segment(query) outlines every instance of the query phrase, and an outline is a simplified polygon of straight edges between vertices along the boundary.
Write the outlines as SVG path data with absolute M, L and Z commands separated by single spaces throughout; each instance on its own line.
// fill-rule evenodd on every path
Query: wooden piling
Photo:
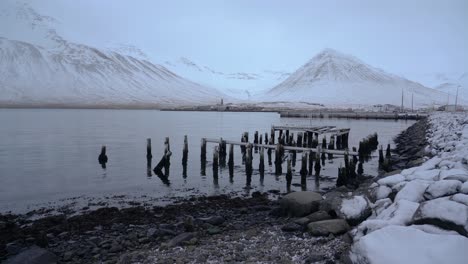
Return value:
M 254 142 L 253 142 L 255 145 L 258 144 L 259 140 L 259 136 L 258 131 L 255 131 L 254 136 Z M 256 146 L 253 148 L 255 149 L 255 153 L 258 153 L 258 147 Z
M 270 139 L 270 144 L 274 145 L 275 143 L 275 131 L 273 127 L 271 128 Z
M 310 150 L 309 153 L 309 157 L 308 155 L 309 161 L 308 159 L 309 164 L 308 162 L 309 167 L 308 174 L 311 175 L 312 175 L 313 167 L 313 161 L 315 157 L 314 152 Z
M 363 163 L 361 160 L 358 164 L 358 170 L 357 168 L 358 175 L 362 175 L 364 171 L 363 168 Z
M 98 157 L 98 161 L 101 166 L 101 167 L 105 169 L 106 167 L 106 163 L 108 162 L 108 158 L 106 154 L 106 147 L 104 144 L 101 148 L 101 152 L 99 156 Z
M 291 162 L 291 158 L 292 157 L 288 158 L 287 163 L 287 171 L 286 176 L 287 186 L 290 186 L 292 181 L 292 171 Z
M 331 134 L 330 139 L 328 146 L 328 149 L 333 150 L 334 148 L 334 136 L 332 135 Z M 328 153 L 328 160 L 332 160 L 333 159 L 333 155 L 332 153 Z
M 234 169 L 234 145 L 232 144 L 230 144 L 229 153 L 228 163 L 229 175 L 231 181 L 232 181 Z
M 379 151 L 379 163 L 380 165 L 383 164 L 384 160 L 383 148 L 384 147 L 380 146 Z
M 267 145 L 269 144 L 268 135 L 268 134 L 269 133 L 265 132 L 264 140 L 264 144 Z
M 301 185 L 306 185 L 306 179 L 308 171 L 307 170 L 307 152 L 303 152 L 301 162 L 301 168 L 300 172 L 301 178 Z
M 315 176 L 318 178 L 320 174 L 321 167 L 320 163 L 321 153 L 321 149 L 319 145 L 317 151 L 316 156 L 316 160 L 314 168 L 315 170 Z
M 246 160 L 245 164 L 246 172 L 247 180 L 246 178 L 247 184 L 247 186 L 250 186 L 252 173 L 252 163 L 253 159 L 252 150 L 252 144 L 248 144 L 246 148 Z
M 307 144 L 308 142 L 307 146 L 308 148 L 312 148 L 313 140 L 313 136 L 312 132 L 306 132 L 307 136 L 308 140 L 307 138 Z
M 217 178 L 218 177 L 219 159 L 219 146 L 215 146 L 214 148 L 213 155 L 212 167 L 213 171 L 213 177 Z
M 150 162 L 152 158 L 152 153 L 151 138 L 147 138 L 147 146 L 146 157 L 148 162 Z
M 265 166 L 264 163 L 264 147 L 261 147 L 260 150 L 259 166 L 259 170 L 261 177 L 264 173 Z
M 386 154 L 386 158 L 388 159 L 391 158 L 391 151 L 390 144 L 387 144 Z
M 187 176 L 187 171 L 188 153 L 188 139 L 186 134 L 184 137 L 183 155 L 182 159 L 183 173 L 183 177 L 186 178 Z
M 201 175 L 204 176 L 206 175 L 206 143 L 207 143 L 205 138 L 202 138 L 201 141 L 201 152 L 200 156 L 201 164 Z
M 275 174 L 277 175 L 281 175 L 282 173 L 282 165 L 281 167 L 282 162 L 281 149 L 281 145 L 279 143 L 276 145 L 275 154 Z
M 272 157 L 271 159 L 272 149 L 270 148 L 268 148 L 267 153 L 268 159 L 268 163 L 270 167 L 272 164 Z

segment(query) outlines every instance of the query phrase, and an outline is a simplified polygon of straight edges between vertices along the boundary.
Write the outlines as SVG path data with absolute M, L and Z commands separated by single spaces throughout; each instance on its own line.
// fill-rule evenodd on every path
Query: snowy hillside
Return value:
M 366 64 L 353 56 L 347 55 L 331 49 L 326 49 L 318 54 L 284 81 L 267 92 L 265 96 L 267 101 L 306 101 L 331 105 L 357 105 L 392 104 L 401 105 L 402 89 L 404 96 L 404 103 L 406 107 L 411 107 L 411 97 L 414 96 L 414 107 L 426 107 L 445 103 L 447 95 L 443 93 L 426 87 L 418 83 L 390 74 Z
M 262 94 L 268 89 L 287 78 L 289 73 L 282 71 L 265 70 L 259 73 L 237 72 L 224 72 L 202 64 L 197 63 L 192 60 L 185 57 L 182 57 L 173 61 L 165 61 L 164 66 L 171 70 L 180 74 L 188 78 L 206 86 L 215 87 L 221 90 L 230 96 L 246 100 L 253 98 L 257 95 Z
M 468 101 L 468 73 L 465 73 L 458 76 L 455 76 L 451 78 L 447 78 L 444 82 L 434 87 L 434 89 L 441 91 L 450 95 L 448 99 L 449 100 L 449 104 L 454 104 L 456 96 L 457 90 L 458 88 L 458 100 Z
M 40 15 L 28 5 L 7 0 L 0 11 L 0 20 L 2 24 L 13 23 L 22 29 L 9 32 L 8 27 L 0 27 L 0 105 L 61 105 L 65 106 L 112 105 L 151 106 L 193 105 L 219 102 L 221 98 L 226 96 L 214 89 L 203 86 L 185 79 L 173 73 L 163 66 L 154 64 L 140 56 L 140 58 L 123 54 L 109 49 L 100 49 L 89 46 L 68 41 L 58 33 L 53 26 L 57 23 L 53 18 Z M 130 52 L 139 52 L 136 48 L 129 46 L 118 48 Z

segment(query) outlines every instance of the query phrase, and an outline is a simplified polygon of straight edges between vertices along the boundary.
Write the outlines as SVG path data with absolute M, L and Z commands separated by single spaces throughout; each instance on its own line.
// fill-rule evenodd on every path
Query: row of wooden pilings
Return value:
M 333 153 L 344 155 L 344 168 L 339 167 L 337 183 L 338 186 L 347 184 L 350 180 L 363 173 L 363 163 L 370 154 L 369 150 L 373 148 L 378 144 L 377 135 L 371 135 L 360 142 L 359 152 L 353 146 L 351 162 L 349 158 L 350 152 L 346 149 L 342 151 L 333 151 L 341 145 L 336 144 L 339 139 L 341 144 L 347 145 L 348 134 L 330 136 L 328 145 L 324 136 L 322 143 L 318 145 L 318 134 L 306 133 L 305 138 L 303 133 L 298 133 L 296 138 L 286 130 L 286 134 L 280 131 L 277 144 L 275 144 L 274 130 L 268 140 L 267 132 L 264 139 L 256 130 L 254 137 L 254 143 L 250 143 L 248 131 L 242 134 L 240 143 L 231 142 L 227 152 L 227 141 L 222 139 L 209 141 L 219 143 L 213 149 L 213 176 L 217 181 L 219 167 L 226 167 L 226 156 L 231 181 L 234 174 L 234 145 L 240 145 L 242 157 L 242 163 L 245 167 L 247 179 L 247 185 L 250 185 L 253 169 L 253 153 L 259 153 L 259 162 L 258 169 L 261 179 L 265 176 L 265 147 L 267 151 L 268 163 L 271 167 L 274 163 L 274 170 L 276 175 L 282 175 L 282 164 L 286 159 L 286 178 L 287 186 L 291 185 L 292 179 L 292 169 L 296 166 L 297 152 L 302 152 L 300 173 L 301 177 L 301 185 L 306 185 L 306 178 L 315 172 L 316 181 L 319 179 L 321 167 L 325 165 L 325 159 L 333 160 Z M 158 164 L 152 169 L 152 153 L 151 138 L 147 139 L 146 155 L 147 161 L 147 173 L 150 177 L 153 171 L 165 184 L 169 184 L 169 174 L 170 162 L 172 153 L 170 149 L 169 136 L 164 139 L 164 152 Z M 207 147 L 208 139 L 204 138 L 201 141 L 201 175 L 206 175 Z M 188 148 L 188 140 L 185 134 L 182 156 L 183 177 L 187 178 Z M 383 147 L 379 151 L 379 164 L 384 165 L 390 156 L 390 145 L 388 145 L 384 159 L 383 154 Z M 107 162 L 106 147 L 102 146 L 99 162 L 104 168 Z M 274 160 L 272 160 L 272 150 L 276 151 Z M 285 150 L 289 150 L 289 155 L 285 155 Z
M 242 157 L 242 164 L 245 165 L 245 169 L 247 180 L 247 185 L 250 185 L 253 168 L 253 153 L 259 153 L 259 161 L 258 170 L 261 180 L 264 176 L 265 168 L 265 160 L 264 153 L 267 148 L 268 165 L 273 165 L 272 156 L 273 148 L 275 152 L 274 169 L 276 175 L 282 175 L 282 164 L 285 159 L 287 160 L 286 182 L 289 187 L 292 181 L 292 168 L 296 166 L 296 156 L 298 151 L 302 152 L 300 173 L 301 177 L 301 186 L 305 186 L 307 182 L 307 176 L 312 174 L 314 170 L 316 179 L 318 181 L 321 169 L 325 164 L 327 156 L 329 160 L 333 159 L 333 150 L 348 145 L 348 134 L 336 135 L 331 135 L 328 145 L 324 136 L 321 144 L 318 144 L 318 133 L 297 133 L 297 139 L 294 138 L 294 134 L 290 134 L 288 130 L 284 133 L 280 131 L 277 143 L 275 145 L 274 129 L 269 138 L 266 132 L 264 138 L 256 131 L 254 135 L 254 143 L 249 143 L 249 132 L 243 132 L 240 143 L 231 142 L 229 145 L 228 165 L 230 178 L 233 178 L 234 164 L 234 145 L 240 145 Z M 227 148 L 227 141 L 222 139 L 216 140 L 208 140 L 204 138 L 201 141 L 201 174 L 206 176 L 206 163 L 207 141 L 219 144 L 213 148 L 213 177 L 217 178 L 219 165 L 225 166 L 226 162 Z M 346 148 L 344 151 L 335 151 L 335 153 L 344 153 L 345 160 L 349 159 L 349 153 Z M 357 160 L 357 153 L 354 148 L 353 156 L 353 160 Z M 285 157 L 285 148 L 290 150 L 289 155 Z M 360 169 L 358 173 L 362 174 L 362 162 L 359 166 Z M 344 162 L 347 169 L 349 164 Z M 335 146 L 335 142 L 341 143 Z

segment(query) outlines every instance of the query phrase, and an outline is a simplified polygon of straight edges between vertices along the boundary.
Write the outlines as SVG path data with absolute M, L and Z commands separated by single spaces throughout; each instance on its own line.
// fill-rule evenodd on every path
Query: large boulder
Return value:
M 468 206 L 468 196 L 467 194 L 457 193 L 458 194 L 453 195 L 451 199 L 451 200 L 464 204 L 464 205 Z
M 347 232 L 350 228 L 350 227 L 346 221 L 347 220 L 341 219 L 333 219 L 329 220 L 326 220 L 309 223 L 307 227 L 309 233 L 315 236 L 327 236 L 331 234 L 336 235 L 342 234 Z
M 307 215 L 314 212 L 318 210 L 321 199 L 322 201 L 322 197 L 319 193 L 307 191 L 300 192 L 296 192 L 290 193 L 283 197 L 280 201 L 280 206 L 283 212 L 287 213 L 289 215 L 298 217 Z
M 468 181 L 467 181 L 463 183 L 460 189 L 460 192 L 466 194 L 468 194 Z
M 468 238 L 456 235 L 450 235 L 430 234 L 420 230 L 411 227 L 399 226 L 387 226 L 363 237 L 353 244 L 350 252 L 350 256 L 352 263 L 382 264 L 392 264 L 396 263 L 403 264 L 412 264 L 416 263 L 433 264 L 445 263 L 458 264 L 465 264 L 468 257 Z
M 384 185 L 380 185 L 374 189 L 372 193 L 374 195 L 372 195 L 375 201 L 378 200 L 383 199 L 389 197 L 389 196 L 392 191 L 393 190 L 389 187 Z
M 458 180 L 462 182 L 466 182 L 468 178 L 468 173 L 466 170 L 462 169 L 457 169 L 455 168 L 453 169 L 441 171 L 440 178 L 440 179 L 453 180 Z
M 342 199 L 348 197 L 348 196 L 342 193 L 337 191 L 327 193 L 324 195 L 324 199 L 320 202 L 319 209 L 320 211 L 324 211 L 331 215 L 331 216 L 336 217 L 338 214 L 341 207 Z
M 439 197 L 451 195 L 458 192 L 458 191 L 461 187 L 461 182 L 457 180 L 441 180 L 433 183 L 427 188 L 425 194 L 424 192 L 424 197 L 428 200 L 434 199 Z
M 57 263 L 58 259 L 56 255 L 42 248 L 35 246 L 33 246 L 12 257 L 3 262 L 5 264 L 48 264 Z
M 468 207 L 464 204 L 452 201 L 445 197 L 444 197 L 421 203 L 413 218 L 413 222 L 416 224 L 429 224 L 437 226 L 444 229 L 453 230 L 463 235 L 468 236 Z
M 362 196 L 355 196 L 348 199 L 343 199 L 341 205 L 340 209 L 338 212 L 338 216 L 347 220 L 350 225 L 356 225 L 360 223 L 370 216 L 372 212 L 369 201 Z
M 435 181 L 439 179 L 439 175 L 441 171 L 438 169 L 435 169 L 431 170 L 427 170 L 415 171 L 414 173 L 407 176 L 406 175 L 406 180 L 411 181 L 419 179 L 420 180 L 431 181 Z
M 401 182 L 405 181 L 405 177 L 403 175 L 399 174 L 394 174 L 396 175 L 389 176 L 381 179 L 376 182 L 380 185 L 385 185 L 389 187 L 391 187 Z
M 426 181 L 418 180 L 414 180 L 412 181 L 407 183 L 397 194 L 395 198 L 395 201 L 402 200 L 406 200 L 414 202 L 420 202 L 424 200 L 423 196 L 426 190 L 429 185 Z
M 420 204 L 405 200 L 400 200 L 392 204 L 375 215 L 373 215 L 367 220 L 362 223 L 353 231 L 355 239 L 359 239 L 361 237 L 374 231 L 382 228 L 389 225 L 407 225 L 411 223 L 414 215 Z

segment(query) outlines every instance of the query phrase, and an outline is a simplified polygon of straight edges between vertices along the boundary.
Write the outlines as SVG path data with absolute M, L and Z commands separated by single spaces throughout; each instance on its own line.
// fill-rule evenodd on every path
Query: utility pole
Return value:
M 458 90 L 460 86 L 459 84 L 457 87 L 455 102 L 455 107 L 454 111 L 457 111 L 457 106 L 458 94 Z
M 402 89 L 401 102 L 401 112 L 403 112 L 403 87 Z
M 414 113 L 413 103 L 413 99 L 414 93 L 412 93 L 411 102 L 412 113 L 413 111 Z

